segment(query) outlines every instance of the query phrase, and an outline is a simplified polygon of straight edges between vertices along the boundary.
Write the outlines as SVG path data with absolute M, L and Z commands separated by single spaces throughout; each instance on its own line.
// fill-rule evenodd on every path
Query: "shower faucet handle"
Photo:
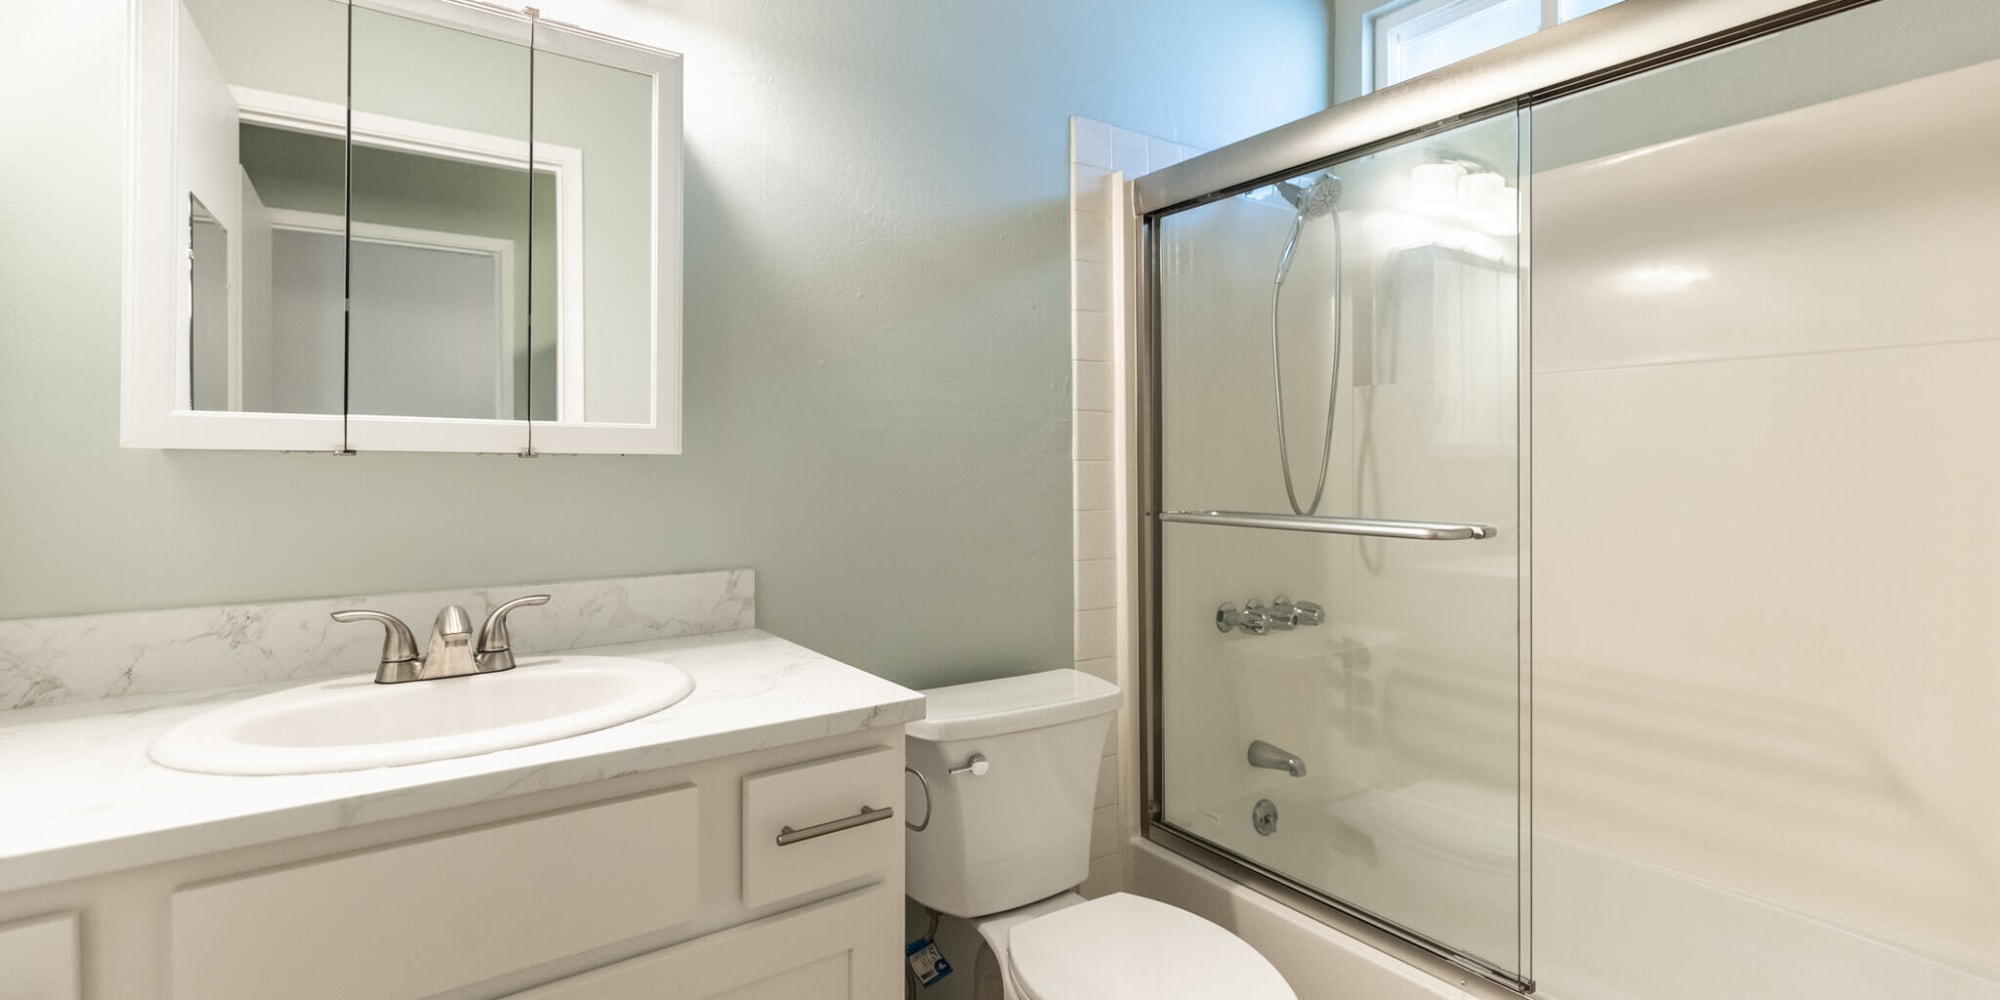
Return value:
M 1295 627 L 1296 623 L 1285 607 L 1281 606 L 1266 607 L 1261 600 L 1246 601 L 1245 614 L 1258 616 L 1269 631 L 1292 631 Z
M 1233 603 L 1225 603 L 1218 607 L 1215 618 L 1215 624 L 1218 631 L 1225 633 L 1237 628 L 1248 634 L 1265 634 L 1271 629 L 1271 622 L 1260 601 L 1252 600 L 1243 610 L 1238 610 Z
M 1274 622 L 1283 621 L 1282 629 L 1290 629 L 1296 626 L 1318 626 L 1324 622 L 1324 609 L 1319 604 L 1308 601 L 1294 602 L 1284 595 L 1280 595 L 1274 600 L 1270 615 Z

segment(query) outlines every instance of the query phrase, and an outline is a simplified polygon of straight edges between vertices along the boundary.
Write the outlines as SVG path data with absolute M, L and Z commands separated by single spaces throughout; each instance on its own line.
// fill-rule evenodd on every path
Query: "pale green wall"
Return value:
M 174 453 L 117 448 L 125 27 L 121 0 L 81 0 L 13 9 L 0 59 L 0 381 L 0 618 L 742 566 L 758 569 L 761 619 L 773 631 L 906 683 L 928 684 L 1065 664 L 1071 645 L 1066 119 L 1073 112 L 1207 148 L 1274 126 L 1324 105 L 1326 30 L 1319 0 L 1028 2 L 981 4 L 864 0 L 838 4 L 679 2 L 544 3 L 550 15 L 632 34 L 687 54 L 686 455 L 648 458 Z
M 181 0 L 182 5 L 196 21 L 203 39 L 229 83 L 339 104 L 347 97 L 347 10 L 343 5 L 322 0 Z M 267 39 L 290 36 L 294 43 L 280 48 L 267 43 Z

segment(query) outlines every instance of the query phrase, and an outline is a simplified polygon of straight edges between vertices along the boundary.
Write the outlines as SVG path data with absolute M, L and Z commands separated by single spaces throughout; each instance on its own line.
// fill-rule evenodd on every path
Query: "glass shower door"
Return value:
M 1342 908 L 1509 979 L 1526 980 L 1521 540 L 1518 120 L 1509 112 L 1156 219 L 1157 237 L 1159 798 L 1161 822 Z

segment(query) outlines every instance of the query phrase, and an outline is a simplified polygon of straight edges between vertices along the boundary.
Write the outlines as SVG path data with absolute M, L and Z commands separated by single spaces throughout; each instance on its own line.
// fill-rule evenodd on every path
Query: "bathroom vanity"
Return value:
M 899 992 L 903 893 L 903 724 L 923 716 L 922 696 L 759 631 L 741 631 L 580 650 L 675 664 L 694 678 L 694 693 L 669 709 L 623 725 L 535 746 L 409 766 L 311 775 L 225 776 L 179 772 L 150 762 L 146 748 L 163 733 L 199 713 L 272 690 L 275 685 L 84 703 L 0 714 L 0 984 L 26 984 L 43 1000 L 334 1000 L 671 998 L 885 997 Z

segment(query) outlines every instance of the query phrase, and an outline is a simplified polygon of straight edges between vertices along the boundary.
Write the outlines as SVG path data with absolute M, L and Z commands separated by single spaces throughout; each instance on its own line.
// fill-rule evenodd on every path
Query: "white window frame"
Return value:
M 1493 8 L 1510 0 L 1393 0 L 1370 11 L 1363 17 L 1362 62 L 1363 92 L 1368 93 L 1403 81 L 1389 79 L 1393 61 L 1391 51 L 1397 44 L 1396 34 L 1401 30 L 1421 30 L 1428 21 L 1435 27 L 1442 27 Z M 1540 9 L 1539 31 L 1615 4 L 1621 0 L 1538 0 Z M 1580 4 L 1587 8 L 1581 11 L 1565 12 L 1564 8 Z M 1478 54 L 1469 51 L 1464 57 Z

